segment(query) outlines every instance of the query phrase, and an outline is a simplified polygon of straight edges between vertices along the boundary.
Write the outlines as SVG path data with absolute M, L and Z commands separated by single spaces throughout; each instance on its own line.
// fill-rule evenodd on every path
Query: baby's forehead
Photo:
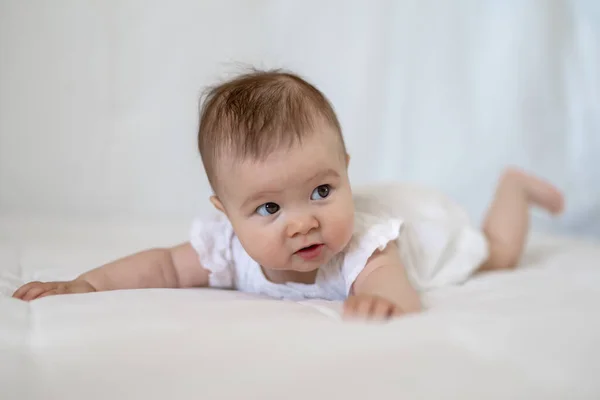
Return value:
M 331 141 L 316 138 L 308 142 L 287 148 L 283 147 L 272 152 L 264 159 L 248 158 L 243 159 L 233 154 L 225 154 L 219 158 L 215 169 L 218 185 L 228 192 L 242 192 L 262 189 L 266 190 L 273 189 L 288 185 L 300 185 L 316 176 L 334 172 L 339 176 L 345 168 L 345 153 L 338 145 L 332 145 Z

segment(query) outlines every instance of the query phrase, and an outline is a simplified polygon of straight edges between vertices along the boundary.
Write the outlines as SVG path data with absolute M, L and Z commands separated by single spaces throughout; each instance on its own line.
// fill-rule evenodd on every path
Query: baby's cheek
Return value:
M 274 237 L 263 232 L 255 232 L 252 234 L 246 235 L 244 242 L 242 242 L 243 247 L 251 258 L 260 264 L 268 268 L 278 268 L 282 261 L 281 250 L 283 247 L 276 237 Z
M 241 243 L 246 252 L 254 259 L 260 257 L 263 252 L 263 248 L 266 241 L 260 239 L 261 235 L 257 234 L 258 230 L 256 229 L 249 229 L 246 227 L 238 227 L 236 232 Z
M 327 231 L 327 235 L 331 243 L 334 243 L 337 251 L 341 251 L 347 244 L 351 238 L 353 230 L 354 217 L 352 212 L 347 212 L 347 211 L 339 209 L 330 213 L 330 218 Z
M 270 258 L 272 250 L 268 239 L 264 240 L 259 239 L 258 235 L 253 235 L 248 238 L 244 247 L 250 256 L 258 262 L 262 262 L 266 259 Z

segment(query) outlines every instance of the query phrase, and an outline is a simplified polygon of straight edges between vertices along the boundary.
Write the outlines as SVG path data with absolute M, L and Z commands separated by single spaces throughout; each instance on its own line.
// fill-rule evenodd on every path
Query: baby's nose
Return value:
M 308 234 L 311 230 L 319 227 L 319 222 L 314 216 L 310 215 L 297 215 L 289 220 L 287 228 L 287 233 L 290 238 L 297 235 L 303 235 Z

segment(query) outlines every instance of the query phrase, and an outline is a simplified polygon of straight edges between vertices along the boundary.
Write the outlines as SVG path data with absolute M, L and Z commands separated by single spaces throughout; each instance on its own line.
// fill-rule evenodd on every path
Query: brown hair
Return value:
M 198 137 L 198 148 L 211 186 L 215 189 L 214 174 L 214 161 L 225 152 L 232 153 L 241 160 L 249 158 L 263 160 L 273 151 L 283 146 L 291 146 L 302 141 L 305 136 L 312 133 L 319 123 L 325 122 L 338 131 L 345 155 L 345 148 L 338 119 L 329 101 L 318 89 L 295 74 L 279 70 L 263 71 L 254 70 L 209 89 L 201 107 Z

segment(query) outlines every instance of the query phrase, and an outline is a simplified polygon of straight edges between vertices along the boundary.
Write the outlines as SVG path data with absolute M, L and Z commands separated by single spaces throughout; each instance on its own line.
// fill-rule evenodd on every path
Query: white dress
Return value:
M 354 281 L 365 266 L 368 259 L 377 249 L 383 250 L 390 241 L 396 241 L 409 278 L 414 287 L 420 291 L 442 286 L 463 283 L 487 257 L 487 244 L 481 232 L 473 228 L 460 208 L 438 193 L 404 185 L 380 185 L 364 188 L 354 194 L 356 210 L 353 236 L 348 246 L 328 263 L 319 268 L 314 285 L 290 282 L 282 284 L 271 283 L 265 276 L 260 266 L 246 253 L 227 219 L 221 214 L 209 218 L 197 219 L 193 222 L 190 235 L 190 241 L 204 267 L 210 271 L 209 282 L 210 287 L 233 289 L 288 300 L 316 299 L 333 300 L 344 300 L 348 295 Z

